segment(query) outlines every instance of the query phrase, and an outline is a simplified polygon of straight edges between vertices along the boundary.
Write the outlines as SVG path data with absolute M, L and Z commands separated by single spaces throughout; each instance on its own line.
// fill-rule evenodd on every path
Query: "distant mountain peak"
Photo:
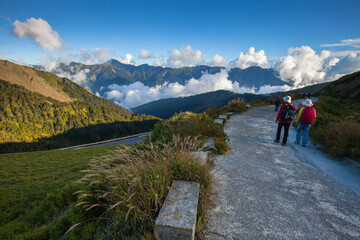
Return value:
M 119 61 L 115 59 L 110 59 L 110 60 L 105 63 L 108 64 L 113 65 L 117 65 L 124 64 Z

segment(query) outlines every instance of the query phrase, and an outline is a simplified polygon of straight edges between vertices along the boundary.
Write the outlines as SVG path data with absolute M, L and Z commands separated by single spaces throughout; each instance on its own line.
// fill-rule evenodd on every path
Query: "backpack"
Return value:
M 282 117 L 286 120 L 293 120 L 295 117 L 296 112 L 292 106 L 291 104 L 286 104 L 286 105 L 283 110 L 282 113 Z
M 275 104 L 278 105 L 280 105 L 281 101 L 280 98 L 277 97 L 275 100 Z
M 301 119 L 300 122 L 304 124 L 312 124 L 314 122 L 315 116 L 316 112 L 315 114 L 315 109 L 311 107 L 305 107 L 302 113 Z

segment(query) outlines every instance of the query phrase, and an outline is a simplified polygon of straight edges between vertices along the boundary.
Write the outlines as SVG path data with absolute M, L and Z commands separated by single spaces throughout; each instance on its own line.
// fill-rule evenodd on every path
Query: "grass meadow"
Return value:
M 48 226 L 47 231 L 51 230 L 51 224 L 55 225 L 59 219 L 69 207 L 71 203 L 76 202 L 76 197 L 72 194 L 80 187 L 74 182 L 85 175 L 81 171 L 88 167 L 90 159 L 108 154 L 109 150 L 115 149 L 115 146 L 106 146 L 102 147 L 76 150 L 58 150 L 20 153 L 4 154 L 0 154 L 0 239 L 35 239 L 42 236 L 33 233 L 38 229 Z M 67 226 L 62 227 L 71 227 L 71 220 Z

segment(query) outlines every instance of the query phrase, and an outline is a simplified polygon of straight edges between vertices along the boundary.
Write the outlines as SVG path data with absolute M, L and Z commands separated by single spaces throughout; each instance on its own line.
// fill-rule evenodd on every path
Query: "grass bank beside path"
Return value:
M 57 224 L 57 219 L 62 212 L 67 210 L 70 204 L 76 201 L 76 197 L 72 194 L 79 187 L 74 182 L 84 175 L 81 171 L 88 167 L 90 159 L 108 154 L 109 151 L 119 147 L 120 146 L 106 146 L 102 147 L 77 150 L 45 151 L 3 154 L 0 154 L 0 239 L 36 239 L 33 233 L 36 229 L 45 225 L 49 225 L 47 231 L 51 231 L 51 226 Z M 62 225 L 63 228 L 70 227 L 71 223 Z M 40 235 L 38 239 L 42 239 Z
M 327 152 L 336 157 L 349 157 L 360 162 L 360 103 L 352 100 L 338 99 L 327 97 L 320 97 L 318 101 L 314 102 L 314 107 L 317 112 L 317 116 L 310 130 L 310 135 L 315 141 L 323 146 L 322 149 Z

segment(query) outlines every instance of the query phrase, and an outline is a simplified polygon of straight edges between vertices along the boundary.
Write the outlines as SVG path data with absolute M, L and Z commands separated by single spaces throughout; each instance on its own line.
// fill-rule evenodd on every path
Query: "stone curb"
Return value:
M 203 147 L 203 151 L 212 151 L 210 150 L 214 149 L 215 145 L 215 138 L 211 137 L 210 138 L 209 137 Z
M 224 123 L 224 119 L 215 119 L 213 122 L 213 124 L 217 125 L 221 125 L 220 126 Z
M 205 165 L 207 162 L 208 157 L 208 153 L 203 151 L 199 151 L 197 152 L 191 152 L 191 153 L 195 158 L 199 159 L 201 165 Z
M 163 205 L 156 220 L 154 234 L 157 239 L 166 240 L 171 240 L 175 239 L 184 240 L 195 240 L 195 231 L 197 210 L 199 195 L 199 190 L 200 184 L 195 182 L 181 181 L 174 181 L 171 187 Z
M 225 115 L 219 115 L 218 119 L 224 119 L 224 121 L 227 121 L 228 117 L 228 116 L 224 114 Z

